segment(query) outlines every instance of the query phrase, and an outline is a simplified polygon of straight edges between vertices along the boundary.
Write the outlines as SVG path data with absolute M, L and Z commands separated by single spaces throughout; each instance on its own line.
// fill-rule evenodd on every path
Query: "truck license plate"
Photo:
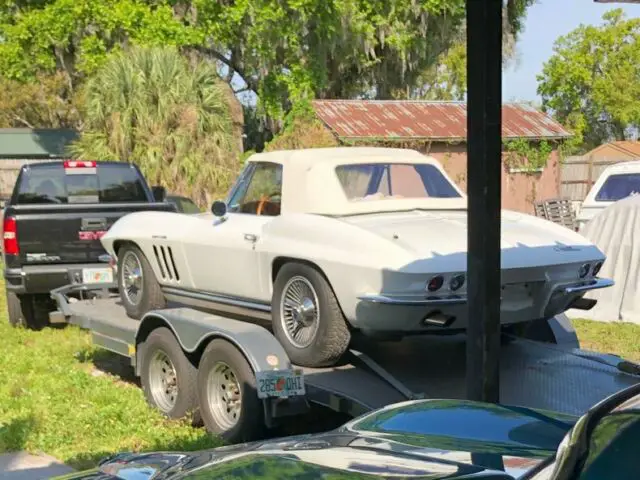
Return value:
M 302 370 L 284 370 L 264 371 L 258 372 L 256 376 L 258 393 L 258 398 L 300 396 L 305 395 L 305 391 L 304 380 Z
M 111 268 L 88 268 L 82 270 L 83 279 L 83 283 L 87 284 L 96 283 L 113 283 L 113 273 Z

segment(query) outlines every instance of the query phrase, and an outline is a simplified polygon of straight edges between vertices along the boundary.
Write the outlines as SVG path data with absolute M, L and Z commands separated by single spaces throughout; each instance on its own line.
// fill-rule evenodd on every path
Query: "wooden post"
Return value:
M 468 246 L 467 268 L 468 282 L 468 309 L 469 319 L 467 339 L 467 399 L 499 403 L 500 310 L 501 280 L 500 276 L 501 200 L 502 143 L 501 136 L 502 76 L 502 0 L 467 0 L 467 59 L 468 93 L 467 140 Z

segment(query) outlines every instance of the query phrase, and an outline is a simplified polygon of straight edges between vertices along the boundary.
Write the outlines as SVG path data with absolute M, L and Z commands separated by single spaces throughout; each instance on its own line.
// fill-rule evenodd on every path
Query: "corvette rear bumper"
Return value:
M 375 331 L 417 332 L 427 329 L 465 329 L 468 323 L 468 310 L 466 306 L 468 300 L 466 295 L 437 297 L 433 296 L 370 294 L 358 296 L 355 319 L 351 322 L 359 329 Z M 533 286 L 530 290 L 523 289 L 511 291 L 503 290 L 501 301 L 501 324 L 509 324 L 551 317 L 565 311 L 569 308 L 581 308 L 578 302 L 582 302 L 582 309 L 590 309 L 596 303 L 582 298 L 586 292 L 609 287 L 614 284 L 613 280 L 602 278 L 592 278 L 584 281 Z
M 465 304 L 467 303 L 467 295 L 436 296 L 431 296 L 427 297 L 415 295 L 396 295 L 374 294 L 366 294 L 357 297 L 361 301 L 391 305 L 416 306 L 447 306 Z M 602 278 L 591 279 L 591 280 L 564 285 L 557 287 L 554 292 L 560 292 L 568 295 L 582 293 L 592 290 L 610 287 L 614 285 L 613 280 Z

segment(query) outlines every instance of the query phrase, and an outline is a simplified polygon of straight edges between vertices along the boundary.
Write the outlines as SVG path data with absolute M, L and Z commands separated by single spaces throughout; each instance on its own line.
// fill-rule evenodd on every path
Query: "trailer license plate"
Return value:
M 301 396 L 305 394 L 304 380 L 302 370 L 276 370 L 272 371 L 264 371 L 258 372 L 256 376 L 258 393 L 258 398 Z
M 113 283 L 113 272 L 111 268 L 88 268 L 82 270 L 83 279 L 83 283 L 87 284 L 96 283 Z

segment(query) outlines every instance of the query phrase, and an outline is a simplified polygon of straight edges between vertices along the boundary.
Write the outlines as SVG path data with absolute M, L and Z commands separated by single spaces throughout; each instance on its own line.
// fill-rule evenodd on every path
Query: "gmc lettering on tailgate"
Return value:
M 102 237 L 108 232 L 106 231 L 80 231 L 79 233 L 78 231 L 79 240 L 87 241 L 98 240 Z

